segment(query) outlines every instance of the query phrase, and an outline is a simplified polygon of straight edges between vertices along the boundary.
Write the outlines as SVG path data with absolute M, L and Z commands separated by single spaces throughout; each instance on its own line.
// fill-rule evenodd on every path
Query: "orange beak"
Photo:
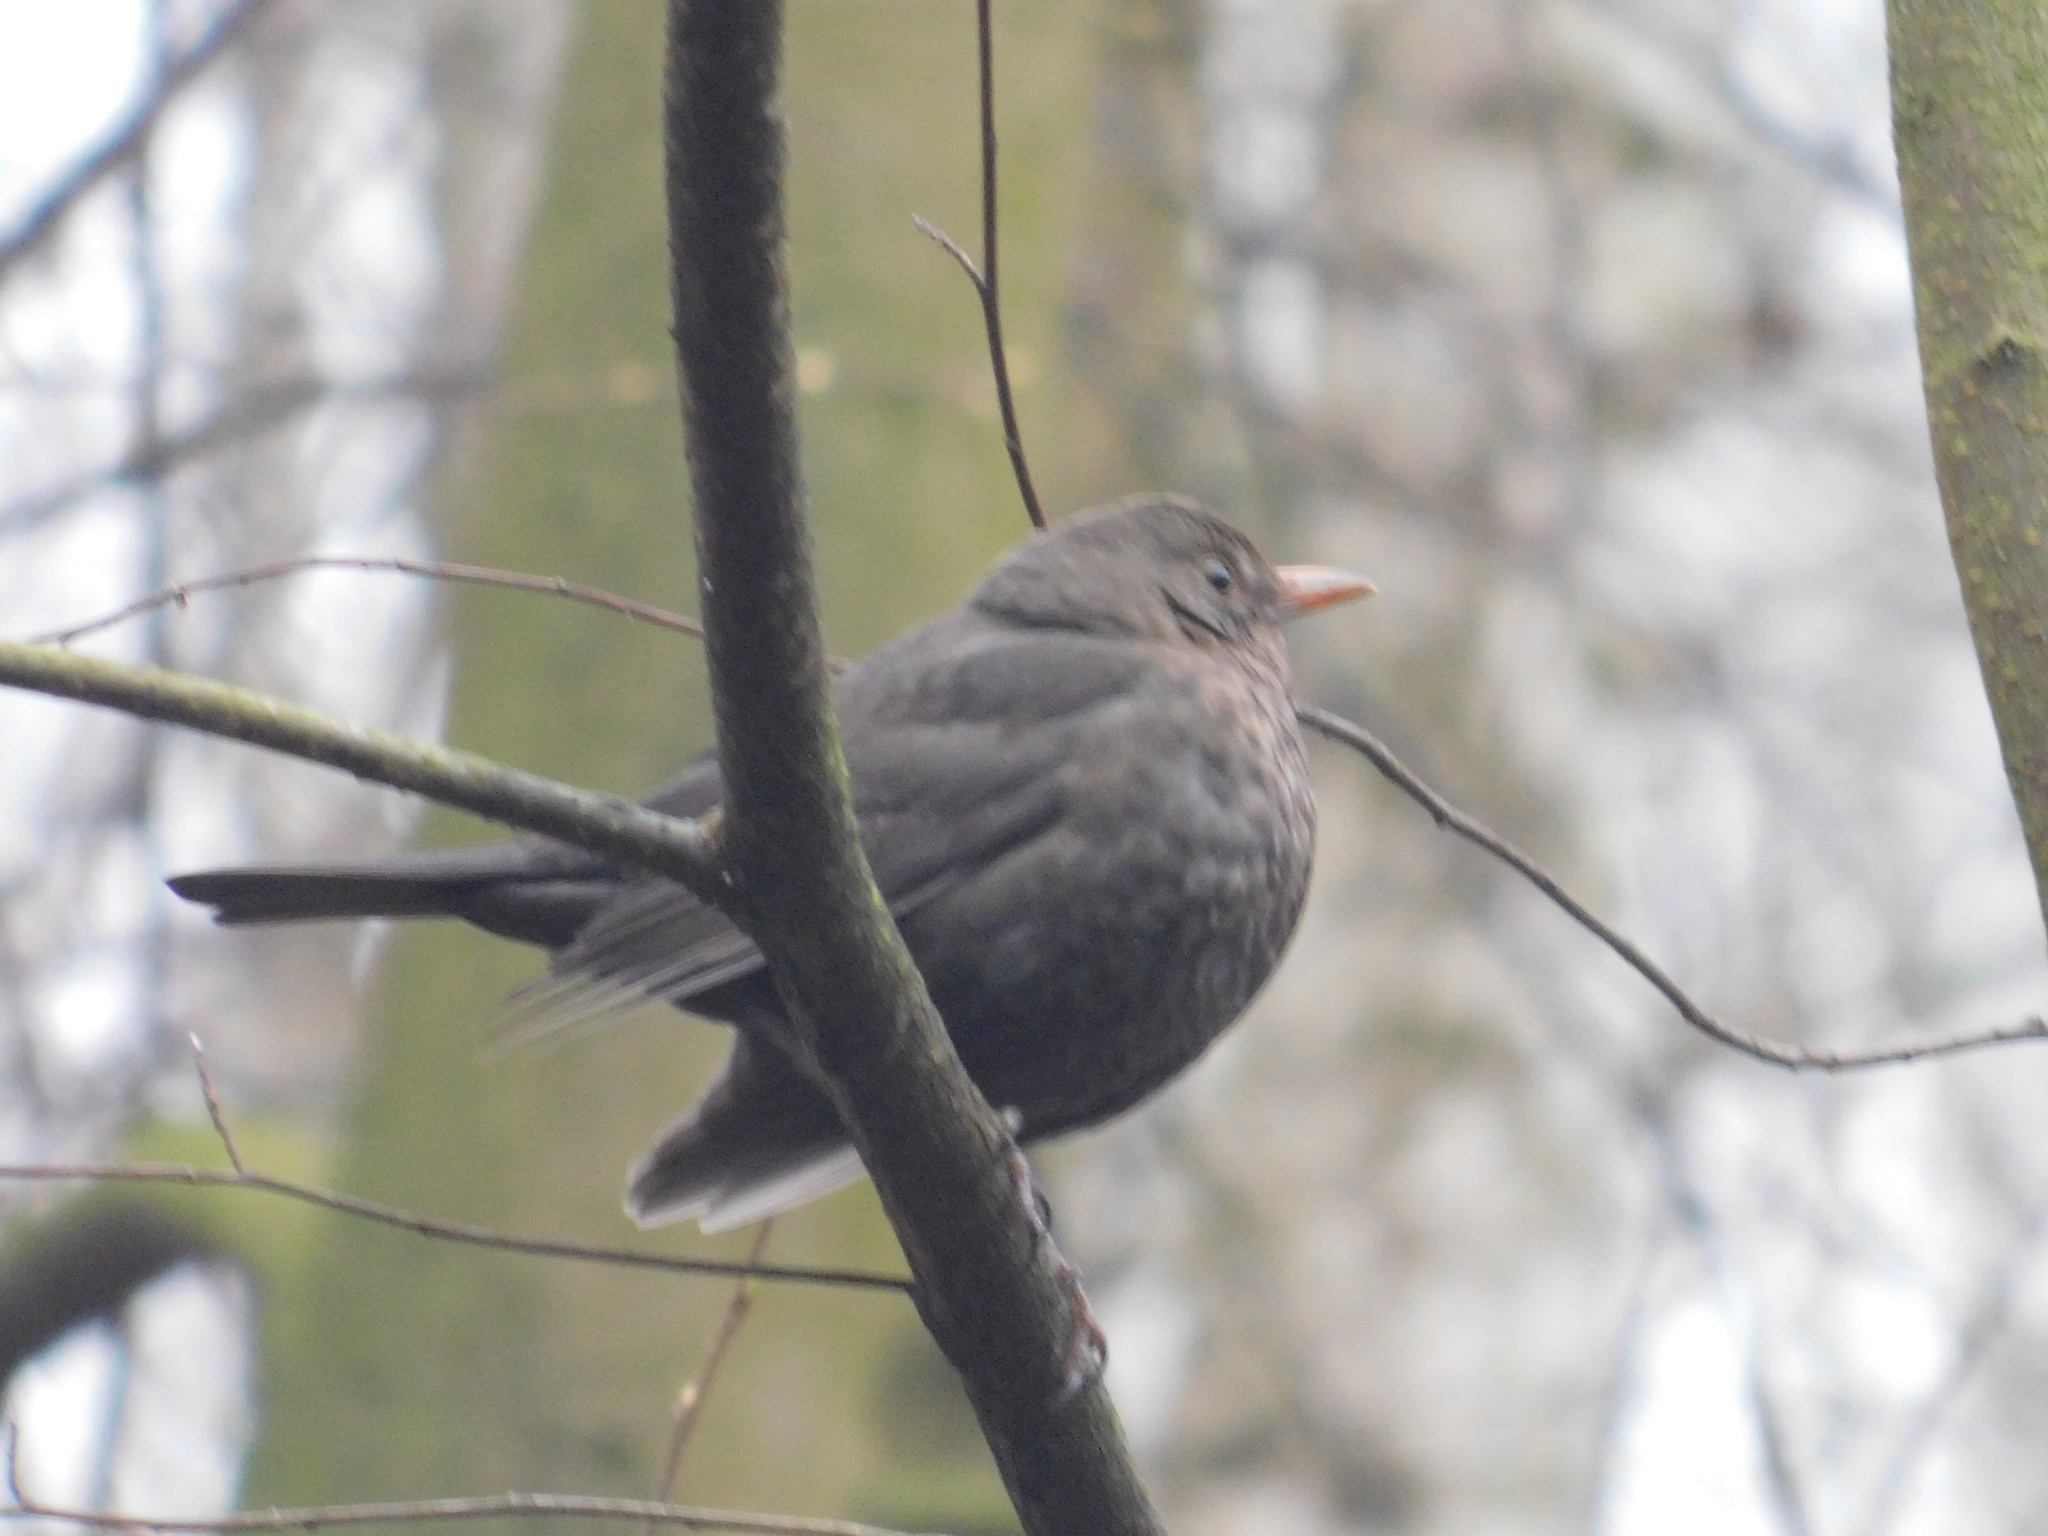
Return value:
M 1332 567 L 1295 565 L 1276 568 L 1282 594 L 1282 618 L 1288 620 L 1325 607 L 1373 595 L 1377 590 L 1372 582 L 1356 574 Z

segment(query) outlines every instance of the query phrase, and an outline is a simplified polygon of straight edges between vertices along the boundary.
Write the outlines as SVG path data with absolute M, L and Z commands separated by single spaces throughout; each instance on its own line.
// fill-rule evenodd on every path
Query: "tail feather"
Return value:
M 742 1032 L 736 1036 L 732 1053 L 697 1105 L 671 1124 L 629 1175 L 625 1209 L 643 1228 L 695 1218 L 707 1233 L 725 1230 L 785 1210 L 854 1181 L 864 1170 L 830 1103 L 769 1047 Z
M 215 921 L 228 926 L 303 920 L 444 915 L 452 912 L 450 881 L 404 871 L 308 866 L 201 871 L 171 878 L 168 885 L 183 899 L 215 908 Z
M 175 876 L 167 883 L 182 898 L 215 908 L 216 922 L 232 926 L 295 921 L 456 916 L 505 937 L 554 949 L 569 943 L 591 916 L 618 888 L 617 876 L 592 856 L 562 846 L 530 842 L 467 848 L 426 850 L 357 863 L 218 869 Z
M 770 1167 L 745 1169 L 726 1167 L 703 1170 L 703 1178 L 671 1185 L 651 1156 L 633 1169 L 626 1206 L 629 1215 L 644 1229 L 695 1219 L 706 1234 L 723 1232 L 784 1212 L 854 1182 L 866 1172 L 854 1147 L 844 1144 Z

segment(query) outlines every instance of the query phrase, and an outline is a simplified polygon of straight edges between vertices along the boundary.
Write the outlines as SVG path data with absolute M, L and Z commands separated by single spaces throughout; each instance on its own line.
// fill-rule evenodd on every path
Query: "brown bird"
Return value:
M 1323 567 L 1272 567 L 1236 529 L 1184 499 L 1148 496 L 1081 515 L 1010 550 L 963 604 L 847 667 L 835 693 L 858 819 L 874 874 L 968 1071 L 993 1105 L 1015 1111 L 1027 1141 L 1098 1123 L 1137 1103 L 1195 1060 L 1264 985 L 1295 927 L 1309 879 L 1316 816 L 1280 626 L 1298 614 L 1372 592 L 1364 579 Z M 209 871 L 173 878 L 172 888 L 230 925 L 302 919 L 450 915 L 553 952 L 537 1005 L 556 1023 L 650 997 L 737 1027 L 733 1051 L 698 1103 L 668 1127 L 629 1175 L 626 1210 L 644 1226 L 695 1217 L 715 1231 L 786 1209 L 856 1178 L 862 1168 L 830 1103 L 782 1053 L 783 1009 L 752 942 L 683 888 L 546 838 L 480 848 L 419 852 L 364 863 Z M 644 802 L 671 815 L 699 816 L 722 799 L 719 766 L 708 754 Z

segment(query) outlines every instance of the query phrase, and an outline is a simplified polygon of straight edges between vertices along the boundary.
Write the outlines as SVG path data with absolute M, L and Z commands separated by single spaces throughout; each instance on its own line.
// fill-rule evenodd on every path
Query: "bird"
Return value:
M 1309 881 L 1317 817 L 1281 629 L 1293 617 L 1373 592 L 1365 578 L 1324 566 L 1274 566 L 1228 521 L 1182 497 L 1154 493 L 1076 515 L 1010 549 L 957 608 L 902 634 L 840 671 L 834 695 L 857 820 L 873 873 L 967 1072 L 1026 1144 L 1103 1123 L 1147 1097 L 1197 1059 L 1243 1012 L 1273 971 L 1297 924 Z M 551 952 L 548 971 L 529 998 L 545 1025 L 657 1000 L 735 1028 L 731 1051 L 695 1104 L 665 1128 L 628 1175 L 626 1213 L 646 1228 L 694 1218 L 706 1232 L 734 1228 L 805 1202 L 859 1178 L 864 1169 L 831 1102 L 791 1056 L 786 1016 L 758 949 L 730 920 L 677 884 L 543 836 L 478 847 L 418 851 L 354 862 L 207 870 L 172 877 L 170 887 L 229 926 L 303 920 L 449 916 Z M 641 802 L 670 816 L 700 817 L 720 807 L 724 790 L 713 751 Z

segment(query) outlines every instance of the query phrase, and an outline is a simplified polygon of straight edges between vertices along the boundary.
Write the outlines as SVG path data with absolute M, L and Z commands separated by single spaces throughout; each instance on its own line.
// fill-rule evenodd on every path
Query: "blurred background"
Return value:
M 1006 295 L 1026 440 L 1054 515 L 1147 487 L 1192 492 L 1254 530 L 1272 553 L 1368 570 L 1383 596 L 1295 632 L 1302 693 L 1372 725 L 1446 793 L 1540 855 L 1723 1016 L 1778 1039 L 1849 1046 L 2022 1016 L 2043 996 L 2042 930 L 1948 562 L 1926 450 L 1876 0 L 1001 0 L 998 21 Z M 1319 748 L 1319 880 L 1287 964 L 1241 1027 L 1152 1107 L 1039 1159 L 1111 1341 L 1113 1391 L 1172 1530 L 1206 1533 L 1972 1533 L 2038 1529 L 2048 1514 L 2047 1054 L 2025 1048 L 1835 1079 L 1795 1078 L 1705 1044 L 1537 895 L 1442 833 L 1352 757 Z M 436 556 L 563 576 L 686 607 L 693 587 L 665 313 L 654 0 L 0 0 L 0 626 L 13 638 L 87 619 L 165 583 L 302 554 Z M 45 700 L 0 693 L 0 1162 L 146 1157 L 218 1162 L 187 1039 L 197 1032 L 250 1162 L 449 1218 L 615 1243 L 622 1170 L 723 1052 L 721 1032 L 655 1011 L 563 1048 L 492 1050 L 494 1010 L 534 958 L 457 929 L 218 932 L 161 889 L 176 869 L 491 835 L 335 775 Z M 249 1505 L 545 1488 L 646 1496 L 727 1288 L 436 1246 L 243 1194 L 159 1200 L 18 1184 L 0 1191 L 0 1359 L 23 1487 L 43 1502 L 196 1517 Z M 833 646 L 853 654 L 949 604 L 1024 526 L 1003 460 L 972 293 L 910 218 L 976 228 L 972 12 L 964 0 L 790 0 L 791 225 L 803 427 Z M 543 598 L 328 571 L 192 599 L 83 642 L 107 654 L 201 670 L 607 790 L 642 791 L 709 740 L 699 657 L 678 637 Z M 679 1498 L 965 1532 L 1014 1528 L 957 1388 L 900 1298 L 765 1287 L 681 1471 Z M 771 1259 L 893 1267 L 893 1243 L 863 1186 L 778 1223 Z M 669 1232 L 672 1251 L 732 1253 L 745 1242 Z

